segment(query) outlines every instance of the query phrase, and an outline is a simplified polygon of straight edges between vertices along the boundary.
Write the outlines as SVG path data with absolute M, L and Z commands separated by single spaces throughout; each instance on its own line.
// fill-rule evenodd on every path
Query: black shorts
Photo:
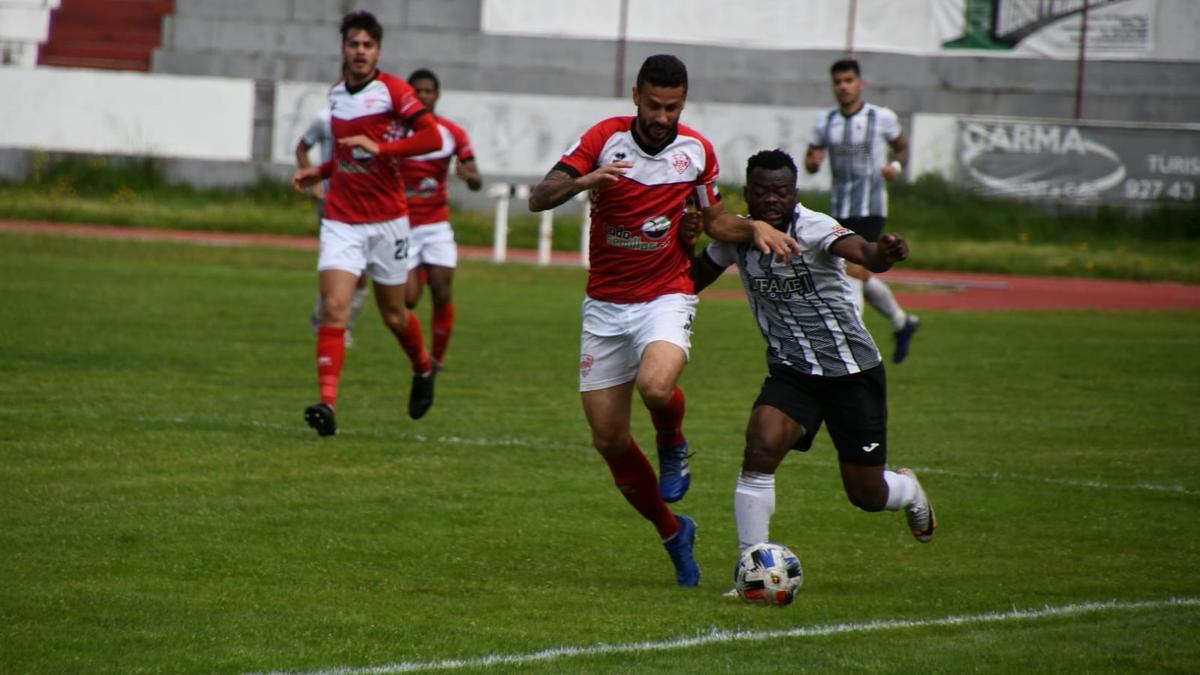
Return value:
M 886 217 L 882 216 L 867 216 L 863 217 L 857 217 L 837 218 L 838 222 L 843 226 L 853 231 L 861 236 L 869 242 L 876 242 L 881 236 L 884 230 L 886 223 Z
M 785 366 L 772 364 L 754 406 L 768 405 L 782 411 L 805 428 L 806 433 L 792 448 L 802 451 L 810 449 L 822 422 L 826 423 L 841 462 L 860 466 L 876 466 L 885 464 L 887 459 L 887 413 L 885 368 L 880 365 L 863 372 L 839 377 L 826 377 L 803 374 Z

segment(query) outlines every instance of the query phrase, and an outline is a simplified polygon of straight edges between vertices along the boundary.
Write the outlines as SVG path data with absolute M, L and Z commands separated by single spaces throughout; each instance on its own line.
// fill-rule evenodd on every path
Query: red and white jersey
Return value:
M 556 168 L 578 176 L 610 163 L 627 160 L 633 164 L 616 183 L 592 192 L 588 296 L 603 301 L 619 303 L 645 302 L 672 293 L 694 294 L 694 285 L 690 278 L 691 250 L 683 244 L 679 226 L 690 198 L 701 210 L 720 201 L 717 189 L 718 161 L 711 143 L 698 132 L 679 124 L 676 136 L 654 155 L 644 149 L 633 134 L 634 116 L 608 118 L 592 127 L 565 153 Z
M 351 148 L 334 143 L 334 165 L 324 212 L 324 218 L 351 224 L 385 222 L 405 216 L 408 212 L 398 160 L 391 157 L 377 157 L 360 148 Z M 379 71 L 375 78 L 359 88 L 349 89 L 344 79 L 335 84 L 329 92 L 332 134 L 335 140 L 357 135 L 364 135 L 379 143 L 398 140 L 403 137 L 414 119 L 426 111 L 410 85 L 403 80 Z
M 442 148 L 438 151 L 418 156 L 403 158 L 400 163 L 409 210 L 410 222 L 413 227 L 449 220 L 447 179 L 452 158 L 462 162 L 475 159 L 467 132 L 452 121 L 439 116 L 434 116 L 442 139 Z

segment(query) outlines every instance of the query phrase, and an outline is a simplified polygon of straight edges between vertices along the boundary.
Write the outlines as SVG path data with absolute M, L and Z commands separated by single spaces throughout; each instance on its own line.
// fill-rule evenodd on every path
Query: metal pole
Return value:
M 848 10 L 845 56 L 850 57 L 854 56 L 854 35 L 856 19 L 857 0 L 850 0 Z
M 539 266 L 549 266 L 551 259 L 553 228 L 553 209 L 545 209 L 541 214 L 539 229 L 537 257 Z
M 493 262 L 498 263 L 504 263 L 506 258 L 507 234 L 509 201 L 511 197 L 511 185 L 501 183 L 493 186 L 489 191 L 489 195 L 496 199 L 494 223 Z
M 628 0 L 620 0 L 618 33 L 616 47 L 616 61 L 614 81 L 614 97 L 620 98 L 625 95 L 624 88 L 624 78 L 626 41 L 628 14 Z
M 1081 19 L 1080 37 L 1077 67 L 1077 74 L 1074 107 L 1074 119 L 1082 119 L 1084 76 L 1086 57 L 1087 27 L 1087 20 L 1089 8 L 1089 4 L 1088 0 L 1083 0 Z

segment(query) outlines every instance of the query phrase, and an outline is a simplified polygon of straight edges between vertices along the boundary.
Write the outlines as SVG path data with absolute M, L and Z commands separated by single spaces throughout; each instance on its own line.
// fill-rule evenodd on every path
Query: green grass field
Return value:
M 701 588 L 680 589 L 653 530 L 621 499 L 589 441 L 575 388 L 582 271 L 465 263 L 457 281 L 458 327 L 432 412 L 416 424 L 405 416 L 408 364 L 370 309 L 347 358 L 336 438 L 321 440 L 302 423 L 301 411 L 316 398 L 313 340 L 306 323 L 315 287 L 312 253 L 0 234 L 0 624 L 0 672 L 223 672 L 379 668 L 373 673 L 458 666 L 461 672 L 999 672 L 1194 672 L 1200 669 L 1200 428 L 1192 423 L 1200 397 L 1200 313 L 922 313 L 924 326 L 908 363 L 890 370 L 892 464 L 917 467 L 942 521 L 936 541 L 921 546 L 907 533 L 901 513 L 860 513 L 844 498 L 828 438 L 781 466 L 773 537 L 799 552 L 807 578 L 796 605 L 781 609 L 750 607 L 724 597 L 737 551 L 731 504 L 745 420 L 764 373 L 763 346 L 743 300 L 704 299 L 695 327 L 693 360 L 683 379 L 690 406 L 685 429 L 695 449 L 693 488 L 678 508 L 700 523 Z M 638 407 L 634 431 L 645 446 L 653 443 L 648 416 Z

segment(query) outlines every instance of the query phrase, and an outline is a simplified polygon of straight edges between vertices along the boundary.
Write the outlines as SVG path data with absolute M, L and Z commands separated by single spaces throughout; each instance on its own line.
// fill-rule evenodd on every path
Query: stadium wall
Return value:
M 0 101 L 0 174 L 19 179 L 30 170 L 29 154 L 36 151 L 161 158 L 170 178 L 200 185 L 243 185 L 266 175 L 284 179 L 292 172 L 295 145 L 314 114 L 326 104 L 327 84 L 314 82 L 283 82 L 267 87 L 252 80 L 187 77 L 50 68 L 0 70 L 0 87 L 7 91 L 38 91 L 37 106 L 11 96 Z M 1010 117 L 919 114 L 901 120 L 912 141 L 908 178 L 933 173 L 985 193 L 1059 201 L 1143 202 L 1155 200 L 1196 201 L 1200 192 L 1200 124 L 1157 125 Z M 541 177 L 586 128 L 606 116 L 633 114 L 633 103 L 627 99 L 446 91 L 438 111 L 464 125 L 472 137 L 480 167 L 490 181 L 533 182 Z M 712 141 L 723 163 L 722 182 L 741 184 L 743 160 L 760 149 L 780 147 L 802 158 L 818 108 L 691 102 L 683 122 L 703 131 Z M 829 189 L 828 164 L 816 175 L 801 174 L 800 187 L 808 191 Z
M 154 72 L 224 76 L 265 81 L 331 81 L 339 71 L 337 24 L 343 11 L 354 6 L 376 11 L 385 27 L 383 69 L 402 75 L 419 66 L 434 68 L 449 90 L 600 98 L 627 93 L 641 61 L 652 53 L 675 52 L 689 65 L 693 100 L 720 103 L 820 107 L 830 102 L 828 64 L 845 54 L 848 40 L 864 65 L 868 99 L 907 114 L 1003 115 L 1060 118 L 1074 116 L 1077 67 L 1069 42 L 1078 15 L 1065 15 L 1014 44 L 994 42 L 987 48 L 949 48 L 967 34 L 964 0 L 858 0 L 853 32 L 848 30 L 845 0 L 766 0 L 749 4 L 710 0 L 631 0 L 624 60 L 618 66 L 617 0 L 574 2 L 479 0 L 260 0 L 250 3 L 227 0 L 181 0 L 164 26 L 164 43 L 154 56 Z M 1089 36 L 1092 49 L 1083 82 L 1083 117 L 1102 121 L 1193 122 L 1200 102 L 1200 2 L 1190 0 L 1093 0 Z M 1061 1 L 1024 4 L 1069 7 Z M 1008 8 L 1018 0 L 992 0 Z

